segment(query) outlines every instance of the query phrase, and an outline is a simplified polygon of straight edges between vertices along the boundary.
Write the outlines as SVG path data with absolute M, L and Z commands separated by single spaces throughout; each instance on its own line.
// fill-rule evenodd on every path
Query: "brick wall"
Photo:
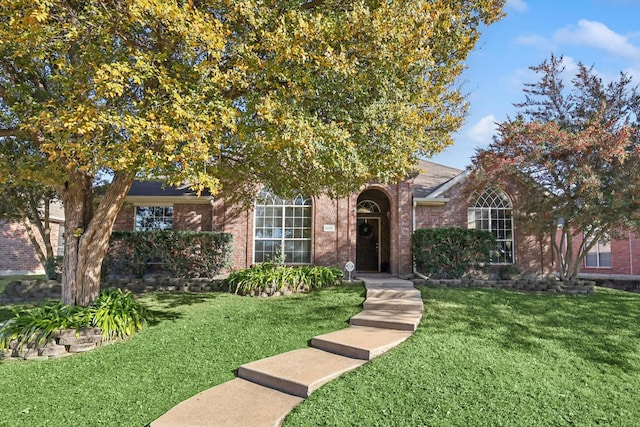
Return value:
M 617 239 L 611 239 L 610 243 L 611 247 L 611 267 L 590 268 L 584 267 L 584 261 L 580 270 L 581 273 L 590 274 L 632 275 L 640 275 L 640 238 L 634 233 L 627 231 L 622 231 L 620 234 L 621 238 Z M 579 233 L 574 239 L 574 250 L 577 250 L 582 241 L 582 237 Z
M 29 239 L 24 225 L 16 222 L 6 223 L 0 223 L 0 275 L 21 274 L 43 274 L 44 270 Z M 51 240 L 54 252 L 57 255 L 58 237 L 62 226 L 55 222 L 50 223 Z M 38 240 L 42 245 L 42 239 L 36 234 Z
M 332 199 L 326 196 L 313 197 L 312 236 L 312 261 L 315 265 L 344 267 L 347 261 L 356 262 L 356 241 L 357 237 L 356 222 L 357 218 L 356 209 L 358 194 L 354 193 L 348 197 L 339 199 Z M 376 189 L 383 193 L 389 201 L 389 217 L 383 219 L 387 222 L 389 245 L 390 269 L 393 274 L 409 274 L 412 270 L 412 257 L 410 244 L 412 225 L 411 193 L 412 189 L 412 182 L 404 182 L 398 185 L 383 186 L 379 185 L 372 185 L 366 189 Z M 254 213 L 251 208 L 247 209 L 227 205 L 223 200 L 217 199 L 213 207 L 213 229 L 234 234 L 234 246 L 233 267 L 237 269 L 249 267 L 253 262 L 253 237 Z

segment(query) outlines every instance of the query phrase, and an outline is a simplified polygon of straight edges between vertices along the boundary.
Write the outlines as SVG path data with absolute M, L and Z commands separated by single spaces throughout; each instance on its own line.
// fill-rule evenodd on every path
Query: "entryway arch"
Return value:
M 357 218 L 356 239 L 356 270 L 360 272 L 390 272 L 390 223 L 389 219 L 390 203 L 388 196 L 381 190 L 373 188 L 364 191 L 358 196 L 356 211 Z

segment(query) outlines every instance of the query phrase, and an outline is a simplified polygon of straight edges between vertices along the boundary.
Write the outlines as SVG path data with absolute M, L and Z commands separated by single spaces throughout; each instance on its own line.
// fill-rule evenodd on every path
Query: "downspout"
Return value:
M 632 245 L 631 234 L 631 230 L 628 231 L 629 239 L 629 247 L 630 267 L 630 275 L 632 275 L 634 274 L 633 269 L 633 254 Z
M 416 229 L 416 211 L 417 203 L 414 198 L 412 205 L 412 233 L 412 237 Z M 415 258 L 414 260 L 413 253 L 413 245 L 411 245 L 412 267 L 412 271 L 414 275 L 417 275 L 422 278 L 425 279 L 425 277 L 416 271 Z M 413 237 L 412 240 L 413 242 Z

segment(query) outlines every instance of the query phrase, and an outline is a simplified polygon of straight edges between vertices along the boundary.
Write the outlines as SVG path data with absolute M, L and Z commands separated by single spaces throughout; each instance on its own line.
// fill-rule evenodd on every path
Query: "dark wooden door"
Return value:
M 379 218 L 358 218 L 357 223 L 356 263 L 356 271 L 380 271 L 379 266 Z

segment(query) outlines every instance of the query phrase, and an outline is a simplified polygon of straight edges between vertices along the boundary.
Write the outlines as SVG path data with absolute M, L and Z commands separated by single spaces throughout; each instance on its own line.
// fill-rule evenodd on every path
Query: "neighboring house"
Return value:
M 591 277 L 595 278 L 605 275 L 609 276 L 614 275 L 635 276 L 640 275 L 640 239 L 636 234 L 631 231 L 623 231 L 617 239 L 607 239 L 597 242 L 587 255 L 580 270 L 580 277 Z M 582 242 L 582 238 L 579 237 L 574 239 L 574 252 Z
M 40 262 L 28 236 L 26 226 L 19 222 L 0 222 L 0 275 L 44 274 L 44 269 Z M 64 251 L 64 211 L 60 202 L 52 202 L 50 208 L 50 221 L 51 243 L 58 256 L 62 256 Z M 41 245 L 42 241 L 38 233 L 34 229 L 34 233 Z
M 179 230 L 222 231 L 234 234 L 233 269 L 245 268 L 274 256 L 276 248 L 283 248 L 287 264 L 342 266 L 349 261 L 355 262 L 357 272 L 383 272 L 401 276 L 410 275 L 413 271 L 411 239 L 413 229 L 429 227 L 472 227 L 492 231 L 498 240 L 498 257 L 494 271 L 502 265 L 516 263 L 526 272 L 533 274 L 548 274 L 554 271 L 551 248 L 548 239 L 523 234 L 511 216 L 512 196 L 496 189 L 489 189 L 482 194 L 469 197 L 464 191 L 467 172 L 422 160 L 418 173 L 397 184 L 383 185 L 373 183 L 346 198 L 332 199 L 326 196 L 283 199 L 264 190 L 259 194 L 253 207 L 245 210 L 208 195 L 197 199 L 188 188 L 162 187 L 158 182 L 135 182 L 116 221 L 115 230 L 175 229 Z

